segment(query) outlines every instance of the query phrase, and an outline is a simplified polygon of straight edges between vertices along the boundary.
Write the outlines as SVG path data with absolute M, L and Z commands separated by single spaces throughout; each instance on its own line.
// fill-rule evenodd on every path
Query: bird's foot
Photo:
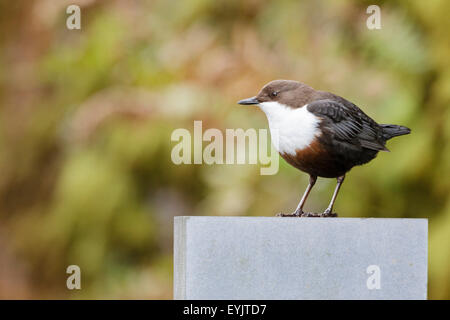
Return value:
M 318 213 L 306 212 L 302 214 L 302 217 L 319 217 L 322 215 Z
M 321 217 L 324 215 L 319 213 L 305 212 L 301 211 L 297 212 L 297 211 L 290 214 L 287 214 L 279 213 L 275 216 L 279 217 Z
M 302 217 L 305 213 L 302 211 L 294 211 L 293 213 L 289 214 L 279 213 L 275 215 L 278 217 Z
M 338 216 L 337 213 L 327 212 L 322 213 L 302 212 L 294 212 L 290 214 L 286 214 L 280 213 L 276 214 L 277 217 L 336 217 Z
M 327 208 L 321 215 L 320 213 L 320 217 L 337 217 L 338 215 L 337 213 L 333 213 L 332 210 Z

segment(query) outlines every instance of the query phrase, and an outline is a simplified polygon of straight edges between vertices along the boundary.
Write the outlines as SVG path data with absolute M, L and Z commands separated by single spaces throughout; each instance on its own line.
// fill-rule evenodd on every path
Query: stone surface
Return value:
M 348 218 L 294 218 L 260 217 L 174 217 L 174 299 L 426 299 L 427 291 L 428 219 L 370 219 Z

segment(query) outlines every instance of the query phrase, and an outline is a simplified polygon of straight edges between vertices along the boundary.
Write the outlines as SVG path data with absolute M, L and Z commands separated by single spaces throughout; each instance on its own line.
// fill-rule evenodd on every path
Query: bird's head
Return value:
M 271 102 L 277 102 L 278 104 L 282 104 L 292 108 L 299 108 L 305 105 L 306 102 L 314 91 L 311 87 L 299 82 L 291 80 L 274 80 L 265 85 L 257 95 L 253 97 L 241 100 L 237 103 L 243 105 L 258 105 L 267 106 L 272 105 Z

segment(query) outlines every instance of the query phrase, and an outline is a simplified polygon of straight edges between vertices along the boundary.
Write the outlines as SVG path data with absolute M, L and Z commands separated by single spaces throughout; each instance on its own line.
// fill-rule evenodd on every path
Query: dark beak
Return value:
M 238 101 L 238 104 L 243 105 L 254 105 L 259 104 L 259 102 L 257 98 L 255 97 L 257 96 L 245 99 Z

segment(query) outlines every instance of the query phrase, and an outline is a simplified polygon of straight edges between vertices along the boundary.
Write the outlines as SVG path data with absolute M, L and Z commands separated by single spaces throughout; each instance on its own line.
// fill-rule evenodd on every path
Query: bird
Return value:
M 291 165 L 309 175 L 309 183 L 295 211 L 290 214 L 279 214 L 279 216 L 302 217 L 336 217 L 338 213 L 333 213 L 333 207 L 346 175 L 353 167 L 365 164 L 375 158 L 379 151 L 389 151 L 386 146 L 386 142 L 393 137 L 409 134 L 411 130 L 405 126 L 389 124 L 379 124 L 351 102 L 333 93 L 317 90 L 303 83 L 292 80 L 275 80 L 266 84 L 256 96 L 238 101 L 239 105 L 258 105 L 267 117 L 273 145 L 283 159 Z M 323 213 L 309 213 L 303 211 L 305 203 L 318 177 L 329 178 L 335 178 L 337 183 L 329 205 Z

